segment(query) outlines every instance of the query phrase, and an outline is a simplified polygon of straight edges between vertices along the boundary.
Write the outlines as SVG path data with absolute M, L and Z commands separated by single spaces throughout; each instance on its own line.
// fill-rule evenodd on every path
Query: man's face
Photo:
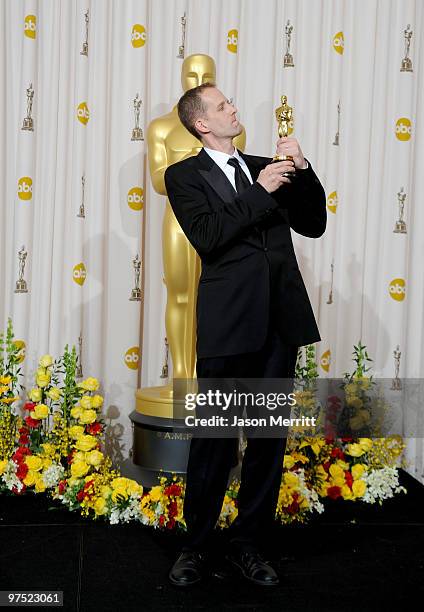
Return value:
M 210 133 L 218 138 L 233 138 L 241 133 L 243 129 L 236 116 L 238 110 L 234 104 L 224 96 L 222 92 L 216 88 L 207 88 L 201 93 L 202 100 L 207 110 L 205 114 L 196 122 L 196 126 L 201 133 Z

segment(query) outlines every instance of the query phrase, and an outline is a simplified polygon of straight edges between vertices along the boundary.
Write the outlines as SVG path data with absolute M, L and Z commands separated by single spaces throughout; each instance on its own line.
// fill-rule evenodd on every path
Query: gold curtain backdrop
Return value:
M 320 376 L 336 377 L 351 369 L 352 347 L 360 338 L 374 359 L 375 376 L 393 378 L 398 355 L 400 377 L 421 377 L 424 369 L 424 286 L 421 268 L 424 186 L 418 171 L 424 163 L 424 131 L 421 126 L 424 86 L 423 3 L 418 0 L 263 0 L 259 6 L 256 0 L 84 0 L 4 0 L 0 5 L 1 56 L 0 67 L 1 158 L 0 171 L 0 315 L 3 328 L 10 315 L 25 358 L 22 363 L 29 387 L 41 353 L 60 354 L 65 344 L 77 345 L 84 375 L 94 375 L 102 379 L 112 454 L 116 460 L 127 456 L 132 438 L 128 414 L 133 410 L 135 388 L 164 384 L 166 291 L 163 279 L 161 232 L 166 199 L 154 190 L 148 172 L 146 134 L 149 122 L 171 111 L 181 93 L 181 54 L 206 53 L 215 59 L 218 87 L 236 102 L 246 133 L 246 153 L 273 156 L 277 135 L 274 111 L 284 93 L 293 107 L 293 133 L 326 189 L 329 222 L 326 234 L 319 241 L 294 236 L 298 259 L 323 337 L 317 348 Z M 407 440 L 411 474 L 423 481 L 423 440 Z

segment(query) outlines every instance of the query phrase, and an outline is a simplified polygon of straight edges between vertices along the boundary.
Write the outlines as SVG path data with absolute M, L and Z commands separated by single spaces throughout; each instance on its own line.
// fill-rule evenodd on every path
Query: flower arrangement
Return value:
M 147 491 L 137 482 L 121 475 L 104 452 L 104 422 L 101 414 L 104 398 L 99 393 L 99 381 L 91 376 L 77 383 L 77 358 L 75 349 L 65 348 L 64 355 L 55 361 L 49 354 L 41 356 L 34 378 L 35 385 L 22 397 L 20 349 L 14 341 L 12 324 L 9 319 L 6 334 L 0 334 L 0 494 L 46 493 L 73 511 L 78 511 L 87 518 L 108 520 L 112 524 L 136 521 L 155 528 L 169 530 L 186 528 L 183 515 L 184 481 L 176 476 L 160 478 L 159 484 Z M 405 445 L 399 437 L 372 439 L 366 436 L 370 401 L 366 393 L 372 384 L 372 379 L 365 376 L 368 357 L 365 347 L 359 343 L 354 352 L 356 368 L 352 374 L 346 374 L 343 382 L 349 427 L 358 435 L 341 438 L 315 436 L 300 428 L 291 430 L 284 459 L 284 471 L 279 494 L 276 516 L 282 523 L 305 522 L 314 513 L 323 513 L 326 499 L 380 503 L 405 489 L 399 485 L 398 466 Z M 308 346 L 300 354 L 305 363 L 297 365 L 296 410 L 309 415 L 318 411 L 314 394 L 317 376 L 317 370 L 314 346 Z M 222 528 L 229 526 L 237 516 L 237 496 L 240 482 L 233 480 L 226 493 L 218 526 Z M 340 414 L 340 401 L 334 398 L 334 413 Z

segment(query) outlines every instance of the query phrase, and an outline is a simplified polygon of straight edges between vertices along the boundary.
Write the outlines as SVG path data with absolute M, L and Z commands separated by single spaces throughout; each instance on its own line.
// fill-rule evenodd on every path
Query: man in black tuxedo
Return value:
M 243 130 L 236 116 L 237 108 L 213 85 L 207 83 L 186 92 L 178 102 L 178 113 L 182 123 L 204 146 L 200 153 L 170 166 L 164 175 L 169 199 L 175 215 L 188 239 L 199 254 L 202 264 L 197 303 L 197 375 L 199 379 L 220 378 L 293 378 L 298 346 L 320 341 L 320 337 L 306 290 L 295 257 L 290 230 L 311 238 L 321 237 L 326 228 L 326 206 L 324 190 L 295 138 L 280 138 L 277 142 L 277 155 L 292 156 L 288 160 L 274 163 L 268 158 L 246 155 L 234 148 L 231 140 Z M 244 455 L 238 503 L 238 517 L 230 528 L 233 532 L 228 559 L 248 580 L 261 585 L 274 585 L 280 582 L 275 571 L 259 552 L 259 546 L 274 519 L 281 479 L 286 438 L 250 438 Z M 193 585 L 203 577 L 209 541 L 221 509 L 237 438 L 192 438 L 187 473 L 184 513 L 188 529 L 186 545 L 169 573 L 171 583 L 181 586 Z

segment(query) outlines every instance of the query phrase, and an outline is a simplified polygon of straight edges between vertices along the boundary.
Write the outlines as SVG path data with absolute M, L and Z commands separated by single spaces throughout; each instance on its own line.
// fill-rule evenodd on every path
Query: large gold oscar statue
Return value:
M 177 220 L 167 198 L 162 230 L 162 239 L 164 278 L 167 290 L 167 300 L 165 320 L 166 333 L 173 365 L 173 379 L 191 379 L 195 377 L 196 354 L 196 297 L 201 266 L 199 257 L 185 236 Z M 149 166 L 153 188 L 161 195 L 166 195 L 164 176 L 167 166 L 199 153 L 202 146 L 201 142 L 188 132 L 179 119 L 176 105 L 171 112 L 152 121 L 148 127 L 147 136 Z M 174 416 L 172 409 L 172 385 L 141 389 L 137 390 L 137 411 L 151 416 L 170 417 Z M 216 76 L 215 62 L 209 55 L 195 54 L 185 58 L 182 67 L 181 81 L 184 92 L 205 82 L 215 82 Z M 244 151 L 245 145 L 245 130 L 233 141 L 236 147 Z

